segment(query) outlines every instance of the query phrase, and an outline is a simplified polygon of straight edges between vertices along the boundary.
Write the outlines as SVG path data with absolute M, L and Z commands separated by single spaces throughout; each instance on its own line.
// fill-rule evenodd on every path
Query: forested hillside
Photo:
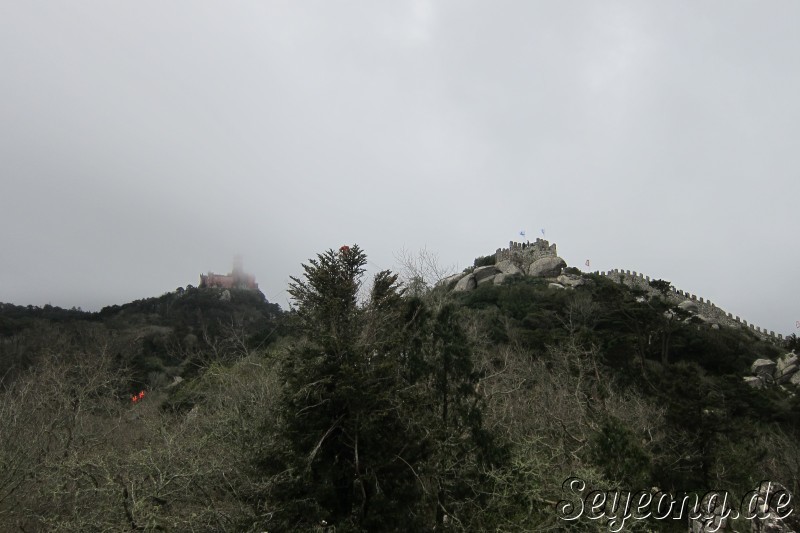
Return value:
M 547 280 L 521 276 L 460 293 L 416 277 L 402 284 L 397 274 L 387 271 L 365 278 L 366 254 L 357 245 L 324 252 L 300 267 L 289 288 L 294 307 L 285 313 L 256 291 L 188 288 L 96 312 L 0 305 L 0 531 L 485 531 L 594 530 L 686 531 L 688 518 L 627 520 L 624 525 L 607 518 L 565 520 L 563 501 L 577 502 L 592 490 L 680 494 L 724 490 L 739 499 L 765 479 L 781 484 L 794 495 L 800 491 L 800 399 L 792 382 L 753 388 L 744 381 L 756 359 L 777 359 L 799 346 L 795 336 L 780 345 L 763 341 L 744 329 L 714 328 L 667 302 L 668 281 L 656 280 L 650 293 L 570 269 L 583 283 L 568 291 L 550 288 Z M 576 477 L 586 485 L 577 500 L 563 484 Z M 743 531 L 751 525 L 734 521 L 730 526 Z

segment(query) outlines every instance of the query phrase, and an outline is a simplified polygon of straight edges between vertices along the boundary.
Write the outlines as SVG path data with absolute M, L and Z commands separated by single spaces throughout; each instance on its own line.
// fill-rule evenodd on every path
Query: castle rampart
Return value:
M 546 240 L 538 238 L 533 242 L 528 241 L 524 242 L 509 241 L 509 248 L 497 248 L 495 255 L 495 262 L 498 263 L 504 260 L 510 260 L 524 271 L 527 272 L 529 266 L 534 262 L 545 257 L 553 257 L 557 256 L 557 249 L 555 243 L 551 244 Z
M 687 301 L 691 301 L 698 307 L 698 314 L 718 324 L 730 327 L 744 327 L 763 339 L 776 340 L 783 340 L 783 336 L 754 325 L 721 309 L 709 300 L 697 296 L 686 291 L 676 289 L 673 287 L 667 296 L 667 300 L 674 305 Z M 632 287 L 641 289 L 651 294 L 658 294 L 658 291 L 649 285 L 650 277 L 628 270 L 614 269 L 609 271 L 603 271 L 594 273 Z

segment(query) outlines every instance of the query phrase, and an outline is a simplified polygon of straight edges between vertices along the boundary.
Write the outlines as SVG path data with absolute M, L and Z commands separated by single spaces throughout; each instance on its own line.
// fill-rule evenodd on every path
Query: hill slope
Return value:
M 605 519 L 566 521 L 562 499 L 577 505 L 590 491 L 623 489 L 673 495 L 725 489 L 738 500 L 765 479 L 780 483 L 795 495 L 800 488 L 800 408 L 796 386 L 790 382 L 753 387 L 745 379 L 756 359 L 778 360 L 797 345 L 796 337 L 776 342 L 745 329 L 720 326 L 700 319 L 669 298 L 669 283 L 657 279 L 645 288 L 571 270 L 574 289 L 553 288 L 549 279 L 510 275 L 502 284 L 482 283 L 466 293 L 415 285 L 414 295 L 404 294 L 390 273 L 378 274 L 364 303 L 354 298 L 362 276 L 357 247 L 320 254 L 291 288 L 299 306 L 288 314 L 253 292 L 191 289 L 103 309 L 100 313 L 0 306 L 0 360 L 4 374 L 0 403 L 0 522 L 2 529 L 149 529 L 222 531 L 305 530 L 399 530 L 530 531 L 545 528 L 608 530 L 618 512 L 604 505 Z M 626 529 L 686 531 L 686 514 L 678 520 L 628 519 Z M 585 485 L 579 495 L 563 482 L 576 477 Z M 145 399 L 132 403 L 130 393 L 146 389 Z

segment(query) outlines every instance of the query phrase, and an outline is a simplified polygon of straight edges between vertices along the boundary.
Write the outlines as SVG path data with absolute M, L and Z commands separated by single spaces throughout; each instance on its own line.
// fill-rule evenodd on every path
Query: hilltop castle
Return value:
M 549 283 L 550 288 L 566 288 L 562 285 L 573 286 L 578 284 L 567 275 L 558 276 L 559 266 L 567 267 L 565 262 L 561 265 L 553 261 L 559 260 L 555 243 L 551 244 L 546 240 L 537 238 L 535 242 L 509 242 L 509 247 L 496 249 L 494 270 L 489 267 L 475 268 L 472 274 L 460 274 L 446 279 L 450 281 L 454 279 L 463 280 L 460 286 L 456 284 L 455 290 L 472 290 L 482 283 L 492 279 L 496 285 L 505 281 L 506 276 L 516 274 L 524 274 L 536 277 L 554 277 L 558 283 Z M 721 326 L 746 328 L 761 338 L 782 341 L 784 336 L 751 324 L 737 316 L 723 310 L 708 300 L 690 293 L 671 287 L 667 300 L 672 304 L 688 310 L 715 329 Z M 615 269 L 608 272 L 595 270 L 595 274 L 647 292 L 652 295 L 658 294 L 658 290 L 650 285 L 651 278 L 635 271 Z M 547 268 L 541 269 L 533 265 L 539 261 L 546 263 Z M 554 258 L 546 261 L 541 261 L 546 258 Z M 475 280 L 470 282 L 470 276 Z
M 243 272 L 243 262 L 241 256 L 234 257 L 233 271 L 227 275 L 221 275 L 210 272 L 207 274 L 200 274 L 200 281 L 199 288 L 216 288 L 235 289 L 258 290 L 258 286 L 253 275 Z
M 536 242 L 518 242 L 510 241 L 508 248 L 499 248 L 496 250 L 495 259 L 496 264 L 506 260 L 508 260 L 520 267 L 524 272 L 528 272 L 530 265 L 543 258 L 548 257 L 558 257 L 555 243 L 551 244 L 546 240 L 537 237 Z

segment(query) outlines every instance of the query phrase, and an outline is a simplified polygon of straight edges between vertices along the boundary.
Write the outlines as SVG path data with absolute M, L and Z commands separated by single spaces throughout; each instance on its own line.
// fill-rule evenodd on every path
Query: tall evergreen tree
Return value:
M 430 385 L 428 389 L 433 418 L 430 424 L 433 429 L 433 476 L 436 488 L 435 511 L 437 529 L 444 527 L 446 519 L 452 519 L 463 525 L 473 522 L 472 514 L 480 513 L 482 491 L 478 487 L 488 481 L 481 474 L 487 465 L 503 463 L 507 450 L 497 444 L 489 432 L 484 429 L 482 417 L 482 398 L 478 391 L 480 374 L 474 369 L 471 350 L 466 336 L 458 320 L 457 309 L 451 304 L 445 304 L 432 320 L 431 337 L 426 344 L 427 362 L 429 366 Z
M 283 482 L 276 486 L 271 499 L 283 503 L 279 527 L 298 529 L 326 523 L 341 531 L 422 529 L 427 519 L 421 511 L 424 488 L 413 465 L 422 463 L 428 452 L 425 434 L 413 434 L 414 391 L 410 352 L 415 321 L 420 316 L 403 299 L 397 276 L 385 271 L 376 275 L 368 301 L 359 305 L 358 296 L 366 263 L 366 255 L 356 245 L 326 252 L 304 266 L 304 279 L 293 278 L 289 290 L 297 305 L 293 310 L 294 326 L 304 340 L 291 349 L 283 371 L 286 385 L 283 397 L 284 441 L 272 466 L 284 472 Z
M 327 251 L 303 266 L 304 278 L 292 278 L 289 291 L 295 302 L 291 315 L 298 340 L 288 352 L 282 370 L 285 385 L 282 395 L 281 438 L 266 453 L 264 465 L 277 481 L 268 497 L 275 519 L 268 525 L 274 529 L 306 529 L 326 524 L 338 531 L 432 531 L 450 518 L 465 524 L 478 506 L 464 505 L 480 501 L 480 471 L 497 450 L 488 434 L 482 427 L 480 397 L 476 390 L 479 375 L 474 371 L 468 343 L 453 305 L 445 305 L 433 314 L 419 297 L 406 297 L 395 275 L 387 271 L 376 273 L 366 299 L 358 301 L 366 263 L 365 255 L 357 245 Z

